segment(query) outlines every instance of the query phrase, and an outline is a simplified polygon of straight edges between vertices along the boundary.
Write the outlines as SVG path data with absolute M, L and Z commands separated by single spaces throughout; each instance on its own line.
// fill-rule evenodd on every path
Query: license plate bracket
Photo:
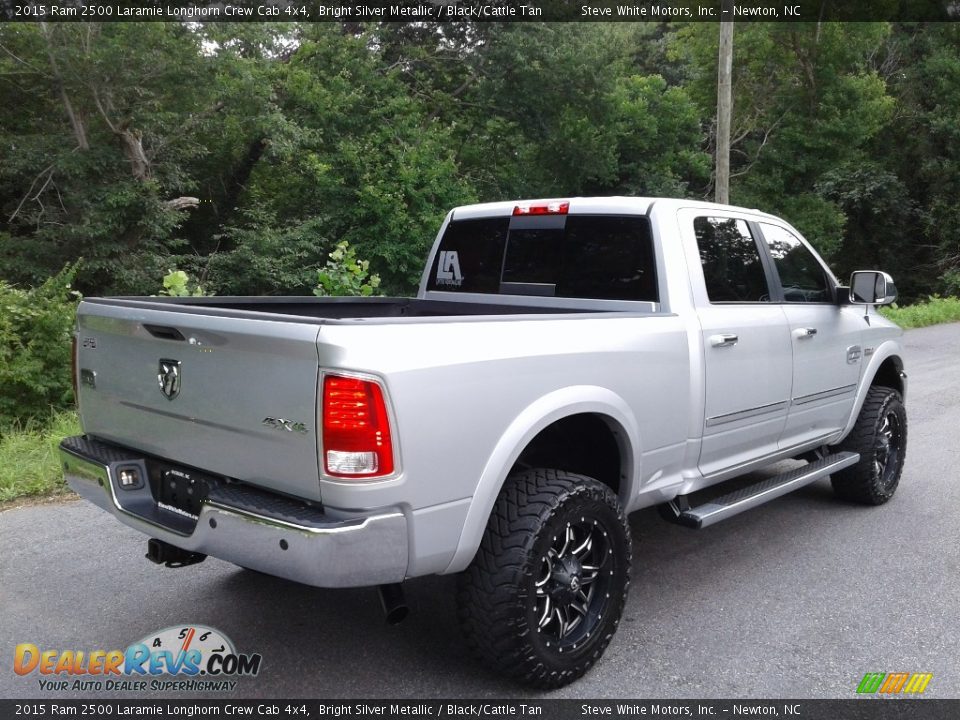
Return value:
M 155 499 L 161 508 L 189 516 L 196 520 L 199 516 L 202 505 L 209 495 L 209 482 L 202 474 L 190 469 L 165 465 L 159 465 L 151 468 L 151 479 L 155 481 L 153 485 Z

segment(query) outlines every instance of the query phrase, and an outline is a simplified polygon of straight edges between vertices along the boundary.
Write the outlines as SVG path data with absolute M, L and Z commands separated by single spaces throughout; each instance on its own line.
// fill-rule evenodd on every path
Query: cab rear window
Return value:
M 429 275 L 427 290 L 454 292 L 506 294 L 657 302 L 658 298 L 652 238 L 648 218 L 638 216 L 570 215 L 566 216 L 484 218 L 452 221 L 446 229 Z

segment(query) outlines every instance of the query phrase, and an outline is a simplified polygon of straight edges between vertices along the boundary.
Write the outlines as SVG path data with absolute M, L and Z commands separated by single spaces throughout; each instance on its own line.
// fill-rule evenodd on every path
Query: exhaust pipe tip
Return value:
M 388 612 L 386 614 L 385 618 L 388 625 L 398 625 L 404 620 L 405 620 L 409 613 L 409 608 L 406 606 L 401 606 L 395 608 Z
M 396 583 L 378 586 L 378 591 L 386 622 L 390 625 L 396 625 L 403 621 L 409 613 L 409 608 L 406 603 L 404 591 L 400 583 Z

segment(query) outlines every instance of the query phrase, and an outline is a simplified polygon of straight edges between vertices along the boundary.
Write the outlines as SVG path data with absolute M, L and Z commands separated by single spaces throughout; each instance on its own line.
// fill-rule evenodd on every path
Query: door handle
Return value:
M 794 331 L 794 336 L 798 339 L 806 339 L 814 337 L 818 332 L 816 328 L 806 327 L 808 328 L 799 328 Z
M 734 334 L 719 334 L 710 336 L 709 341 L 712 347 L 730 347 L 736 345 L 738 342 L 738 335 Z

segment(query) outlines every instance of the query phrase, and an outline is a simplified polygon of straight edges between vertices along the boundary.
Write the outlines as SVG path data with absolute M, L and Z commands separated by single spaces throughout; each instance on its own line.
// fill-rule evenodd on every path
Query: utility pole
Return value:
M 732 64 L 734 23 L 731 19 L 720 21 L 718 77 L 716 155 L 715 164 L 715 202 L 729 204 L 730 162 L 730 143 L 732 104 Z M 732 17 L 732 0 L 725 0 L 721 3 L 722 15 L 727 18 Z

